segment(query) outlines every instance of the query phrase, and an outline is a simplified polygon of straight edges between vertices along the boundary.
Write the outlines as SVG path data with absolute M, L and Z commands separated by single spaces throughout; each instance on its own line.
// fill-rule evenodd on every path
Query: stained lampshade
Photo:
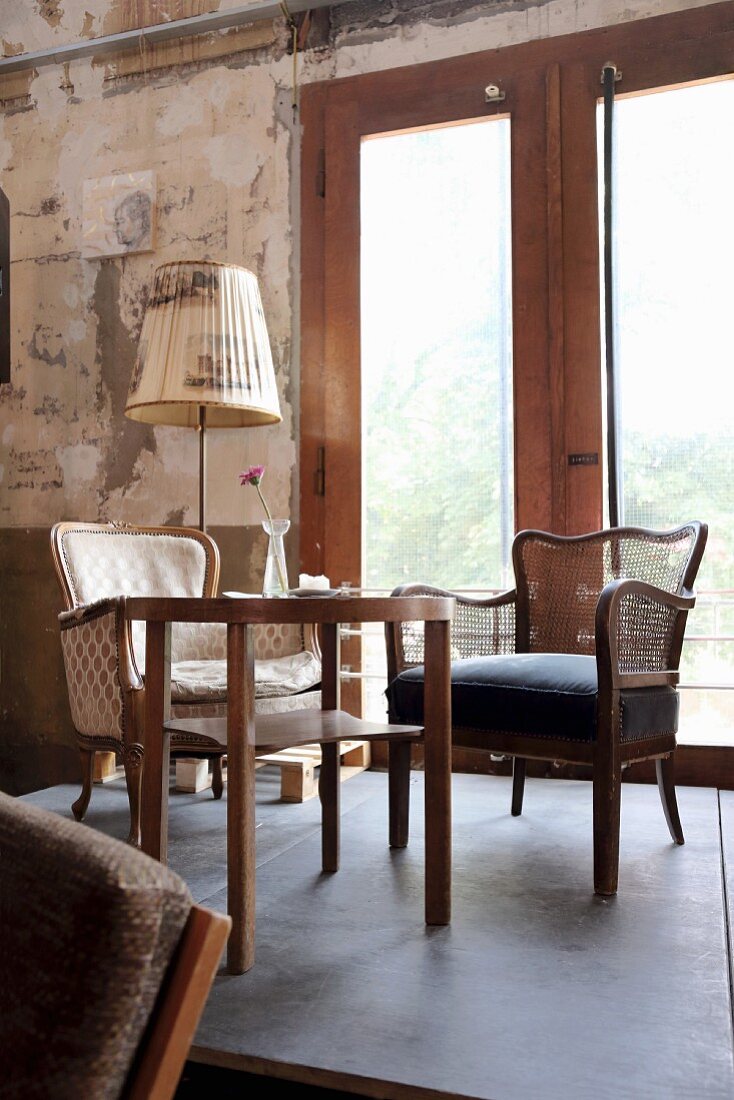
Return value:
M 239 266 L 208 261 L 182 261 L 163 264 L 156 269 L 152 293 L 146 311 L 127 400 L 126 415 L 143 422 L 193 427 L 200 425 L 199 409 L 205 409 L 208 427 L 241 427 L 279 422 L 281 418 L 270 347 L 257 280 L 251 272 Z

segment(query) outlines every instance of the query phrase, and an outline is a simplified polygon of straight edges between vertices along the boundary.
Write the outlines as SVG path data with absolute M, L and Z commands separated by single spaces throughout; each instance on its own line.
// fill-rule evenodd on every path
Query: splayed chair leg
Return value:
M 672 753 L 669 757 L 656 759 L 656 771 L 658 787 L 665 816 L 672 839 L 677 845 L 683 845 L 685 841 L 680 820 L 675 789 L 674 772 L 674 758 Z

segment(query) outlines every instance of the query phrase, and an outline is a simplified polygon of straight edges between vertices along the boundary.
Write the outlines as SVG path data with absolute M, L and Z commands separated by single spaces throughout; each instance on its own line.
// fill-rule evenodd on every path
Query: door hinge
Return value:
M 325 150 L 319 150 L 318 160 L 318 164 L 316 176 L 316 193 L 318 197 L 325 197 L 326 172 L 325 163 Z
M 320 445 L 317 449 L 317 466 L 315 472 L 315 493 L 319 496 L 325 496 L 325 447 Z

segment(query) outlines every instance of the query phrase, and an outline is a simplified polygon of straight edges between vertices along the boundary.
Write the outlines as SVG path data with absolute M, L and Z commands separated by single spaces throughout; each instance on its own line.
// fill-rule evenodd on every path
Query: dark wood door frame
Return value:
M 359 462 L 359 151 L 361 136 L 447 121 L 491 116 L 498 108 L 484 102 L 484 87 L 492 81 L 507 94 L 502 108 L 512 116 L 514 364 L 515 368 L 516 527 L 535 526 L 567 534 L 600 527 L 602 511 L 601 466 L 568 466 L 568 454 L 601 453 L 601 384 L 599 331 L 599 264 L 596 162 L 596 113 L 602 65 L 611 58 L 622 71 L 621 94 L 724 76 L 734 71 L 734 3 L 721 3 L 616 26 L 412 66 L 305 86 L 302 99 L 301 445 L 300 452 L 301 563 L 308 572 L 327 570 L 334 581 L 359 581 L 360 478 L 354 474 Z
M 620 95 L 724 77 L 734 72 L 734 3 L 726 2 L 591 31 L 306 86 L 302 94 L 301 258 L 300 558 L 305 572 L 326 572 L 334 583 L 361 581 L 361 445 L 360 436 L 359 197 L 360 141 L 366 135 L 506 113 L 511 118 L 513 357 L 516 528 L 536 527 L 567 535 L 602 526 L 602 425 L 596 115 L 603 64 L 612 60 L 621 71 Z M 500 106 L 485 104 L 484 88 L 497 83 L 507 96 Z M 569 465 L 569 455 L 598 455 L 599 465 Z M 344 644 L 345 662 L 359 663 L 355 639 Z

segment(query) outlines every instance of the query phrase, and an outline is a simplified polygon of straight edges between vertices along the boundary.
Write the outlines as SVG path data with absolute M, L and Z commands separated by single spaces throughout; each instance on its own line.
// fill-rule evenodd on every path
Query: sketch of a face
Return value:
M 129 250 L 138 248 L 147 241 L 150 234 L 151 220 L 151 205 L 150 196 L 143 191 L 137 190 L 123 198 L 116 207 L 114 213 L 115 235 L 120 245 Z

